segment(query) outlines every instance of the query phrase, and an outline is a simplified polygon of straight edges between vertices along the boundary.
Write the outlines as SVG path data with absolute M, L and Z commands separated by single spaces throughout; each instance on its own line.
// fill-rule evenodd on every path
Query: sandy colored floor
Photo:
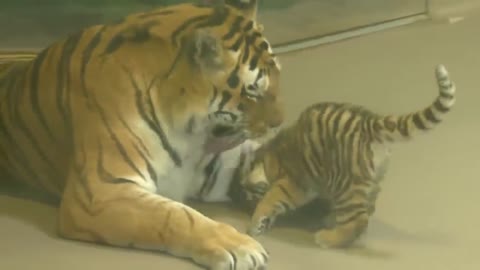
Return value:
M 480 11 L 466 15 L 465 20 L 451 25 L 443 21 L 431 21 L 283 56 L 283 88 L 291 120 L 304 107 L 314 101 L 329 100 L 349 101 L 365 105 L 380 112 L 399 113 L 421 108 L 431 102 L 437 92 L 433 77 L 433 68 L 438 63 L 446 64 L 458 86 L 457 106 L 439 129 L 408 144 L 398 145 L 394 153 L 392 164 L 379 199 L 376 214 L 361 247 L 348 251 L 328 251 L 315 248 L 308 233 L 296 228 L 278 228 L 259 239 L 272 254 L 269 270 L 298 269 L 412 269 L 461 270 L 480 269 L 479 246 L 480 242 L 479 181 L 480 119 L 480 84 L 479 80 L 480 50 L 480 38 L 478 28 L 480 24 Z M 173 269 L 199 269 L 190 263 L 160 254 L 98 246 L 59 239 L 54 235 L 56 211 L 53 207 L 0 195 L 0 269 L 16 270 L 45 269 L 56 270 L 95 269 Z M 220 206 L 203 208 L 208 214 L 243 228 L 246 217 Z

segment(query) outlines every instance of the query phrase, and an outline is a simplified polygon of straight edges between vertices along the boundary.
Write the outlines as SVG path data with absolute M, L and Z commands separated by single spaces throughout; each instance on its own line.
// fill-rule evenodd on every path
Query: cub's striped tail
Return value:
M 391 116 L 381 117 L 376 120 L 374 124 L 374 129 L 381 138 L 382 140 L 393 141 L 402 141 L 410 139 L 417 131 L 426 131 L 437 125 L 450 110 L 453 106 L 455 102 L 455 94 L 456 88 L 454 83 L 450 80 L 448 72 L 443 65 L 438 65 L 435 71 L 436 79 L 439 90 L 439 94 L 433 103 L 426 108 L 420 111 L 406 115 L 398 116 Z

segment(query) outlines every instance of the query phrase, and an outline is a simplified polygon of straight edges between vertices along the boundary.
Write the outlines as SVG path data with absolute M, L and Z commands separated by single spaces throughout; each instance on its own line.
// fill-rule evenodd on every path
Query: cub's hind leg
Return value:
M 310 198 L 305 190 L 292 181 L 287 178 L 282 178 L 272 184 L 271 188 L 266 193 L 256 206 L 253 216 L 247 229 L 247 233 L 250 235 L 259 235 L 270 229 L 278 216 L 285 214 L 290 211 L 292 211 L 308 203 Z
M 315 234 L 314 238 L 317 245 L 326 248 L 339 248 L 348 246 L 358 238 L 367 228 L 370 214 L 372 211 L 367 195 L 362 192 L 352 190 L 347 192 L 338 199 L 334 201 L 332 211 L 329 219 L 333 221 L 331 227 L 319 230 Z

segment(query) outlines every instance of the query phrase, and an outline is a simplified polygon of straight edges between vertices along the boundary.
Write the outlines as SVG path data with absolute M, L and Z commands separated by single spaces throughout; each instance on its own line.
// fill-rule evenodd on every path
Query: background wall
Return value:
M 480 6 L 480 0 L 330 0 L 259 0 L 259 19 L 265 26 L 270 41 L 275 46 L 335 33 L 392 20 L 427 13 L 428 6 L 432 17 L 441 16 L 447 13 L 458 12 Z M 99 23 L 113 22 L 129 13 L 148 10 L 152 8 L 184 2 L 204 2 L 208 0 L 41 0 L 0 0 L 0 37 L 0 50 L 39 49 L 49 45 L 53 41 L 87 26 Z
M 129 13 L 148 10 L 152 8 L 184 2 L 204 2 L 208 0 L 41 0 L 0 0 L 0 36 L 5 37 L 0 40 L 0 49 L 39 49 L 48 45 L 53 41 L 87 26 L 100 23 L 106 23 L 115 21 Z M 414 15 L 427 13 L 426 0 L 281 0 L 259 0 L 259 19 L 265 26 L 270 42 L 277 45 L 325 35 L 373 24 Z
M 470 9 L 476 8 L 480 8 L 480 0 L 429 0 L 430 12 L 434 15 L 442 15 L 448 13 L 464 12 Z

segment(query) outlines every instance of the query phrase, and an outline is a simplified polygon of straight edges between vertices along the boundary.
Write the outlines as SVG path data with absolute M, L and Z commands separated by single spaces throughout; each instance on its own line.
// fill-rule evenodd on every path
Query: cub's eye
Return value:
M 252 85 L 250 85 L 246 88 L 249 90 L 257 90 L 258 89 L 258 85 L 254 84 Z

